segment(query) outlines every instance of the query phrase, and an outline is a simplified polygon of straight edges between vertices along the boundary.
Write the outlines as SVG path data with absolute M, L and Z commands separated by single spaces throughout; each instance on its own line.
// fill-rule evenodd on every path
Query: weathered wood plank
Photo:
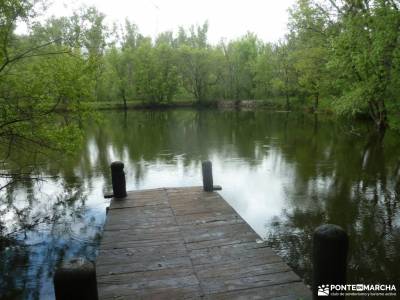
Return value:
M 255 288 L 245 289 L 228 292 L 216 293 L 208 295 L 205 299 L 215 300 L 213 299 L 223 300 L 250 299 L 254 300 L 263 299 L 290 300 L 311 299 L 311 294 L 309 289 L 301 282 L 291 282 L 282 284 Z
M 177 225 L 176 222 L 175 217 L 172 216 L 168 217 L 141 217 L 133 218 L 131 217 L 121 218 L 119 224 L 117 221 L 117 216 L 113 214 L 112 221 L 106 221 L 105 227 L 104 231 L 113 231 L 121 229 L 139 228 L 155 228 L 153 227 L 161 228 L 167 226 L 173 226 Z
M 205 299 L 201 297 L 200 285 L 185 286 L 177 288 L 170 288 L 158 289 L 154 288 L 148 289 L 130 289 L 128 285 L 114 285 L 112 286 L 100 286 L 99 291 L 100 299 L 109 300 L 109 299 L 116 300 L 129 300 L 133 299 L 150 300 L 160 300 L 183 299 Z
M 311 293 L 301 280 L 271 248 L 256 242 L 259 237 L 241 217 L 216 192 L 204 192 L 201 187 L 166 188 L 129 192 L 125 199 L 112 199 L 96 264 L 98 286 L 100 299 L 267 299 L 271 298 L 284 299 L 311 299 Z
M 248 276 L 257 276 L 263 274 L 270 274 L 279 272 L 290 271 L 288 265 L 281 261 L 266 261 L 259 265 L 257 261 L 246 261 L 246 264 L 235 265 L 229 264 L 223 264 L 203 266 L 200 267 L 196 266 L 195 268 L 197 276 L 202 279 L 223 278 L 227 279 L 240 278 Z
M 147 279 L 141 280 L 141 279 L 129 281 L 128 283 L 119 284 L 99 283 L 98 288 L 100 296 L 100 299 L 107 299 L 109 298 L 118 299 L 182 299 L 182 297 L 188 298 L 188 296 L 193 297 L 191 296 L 199 295 L 200 289 L 197 279 L 193 275 L 183 276 L 172 275 L 167 278 L 148 281 Z
M 168 255 L 168 258 L 177 257 L 185 257 L 187 253 L 186 254 L 185 248 L 183 243 L 180 242 L 176 243 L 169 243 L 165 244 L 142 247 L 111 249 L 100 250 L 99 255 L 97 261 L 97 266 L 115 265 L 124 264 L 131 264 L 135 262 L 141 262 L 154 260 L 158 261 L 158 260 L 166 258 Z M 118 259 L 116 262 L 116 257 Z
M 292 282 L 299 282 L 300 280 L 298 276 L 294 272 L 290 271 L 283 272 L 278 272 L 270 274 L 263 274 L 255 276 L 221 279 L 217 280 L 214 278 L 207 278 L 201 279 L 202 285 L 205 292 L 207 294 L 237 290 L 247 289 L 270 286 Z
M 118 274 L 132 273 L 139 272 L 152 271 L 171 268 L 192 268 L 190 259 L 186 256 L 180 256 L 178 255 L 174 257 L 168 257 L 156 259 L 156 258 L 122 264 L 118 263 L 112 264 L 104 264 L 96 265 L 96 271 L 98 277 L 103 276 L 110 276 Z

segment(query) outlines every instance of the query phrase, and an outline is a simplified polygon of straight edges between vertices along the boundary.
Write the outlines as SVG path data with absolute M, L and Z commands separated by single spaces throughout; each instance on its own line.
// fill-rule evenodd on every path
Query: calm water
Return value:
M 108 165 L 116 159 L 125 162 L 128 190 L 167 186 L 201 185 L 201 161 L 209 158 L 213 163 L 215 184 L 223 185 L 222 195 L 268 244 L 276 248 L 288 263 L 309 282 L 311 238 L 314 227 L 327 222 L 341 225 L 351 237 L 348 278 L 350 283 L 388 283 L 397 284 L 400 277 L 400 218 L 399 205 L 400 181 L 399 136 L 389 131 L 382 140 L 369 132 L 366 124 L 351 126 L 328 120 L 320 116 L 282 113 L 258 112 L 172 110 L 153 112 L 144 111 L 110 112 L 101 115 L 101 124 L 87 124 L 86 135 L 81 151 L 74 157 L 51 158 L 42 165 L 42 174 L 59 177 L 42 182 L 27 182 L 0 194 L 0 229 L 7 238 L 0 239 L 0 296 L 11 299 L 53 299 L 52 277 L 54 268 L 65 258 L 76 256 L 95 257 L 109 200 L 103 198 L 103 192 L 111 190 Z

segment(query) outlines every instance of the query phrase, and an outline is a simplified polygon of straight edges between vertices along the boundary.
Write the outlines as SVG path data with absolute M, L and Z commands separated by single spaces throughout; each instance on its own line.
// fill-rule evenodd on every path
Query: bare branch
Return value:
M 329 1 L 331 4 L 336 10 L 338 14 L 342 14 L 342 11 L 340 7 L 339 9 L 339 5 L 338 7 L 334 0 L 329 0 Z

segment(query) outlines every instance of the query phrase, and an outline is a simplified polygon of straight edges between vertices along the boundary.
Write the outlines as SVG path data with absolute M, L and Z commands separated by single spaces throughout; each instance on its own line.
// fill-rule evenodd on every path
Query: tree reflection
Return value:
M 288 181 L 281 182 L 284 199 L 276 199 L 285 203 L 285 209 L 266 224 L 269 244 L 277 248 L 295 270 L 309 282 L 311 264 L 310 257 L 312 233 L 317 226 L 327 222 L 341 225 L 350 234 L 351 242 L 349 268 L 349 280 L 354 283 L 361 282 L 372 283 L 386 281 L 391 282 L 400 276 L 400 263 L 395 253 L 400 245 L 399 220 L 400 162 L 398 158 L 398 136 L 388 131 L 382 141 L 376 135 L 364 140 L 369 128 L 362 126 L 349 127 L 344 123 L 334 122 L 326 117 L 304 114 L 273 113 L 265 111 L 166 110 L 160 111 L 104 112 L 100 124 L 86 124 L 86 136 L 82 148 L 76 156 L 52 157 L 40 162 L 39 175 L 49 177 L 46 182 L 27 181 L 20 184 L 7 186 L 0 194 L 0 294 L 9 299 L 38 299 L 52 296 L 52 276 L 54 268 L 65 258 L 76 256 L 95 257 L 105 213 L 101 190 L 112 190 L 108 167 L 113 160 L 122 160 L 127 166 L 127 186 L 142 187 L 152 167 L 158 166 L 164 175 L 182 168 L 182 177 L 194 170 L 200 170 L 201 160 L 215 157 L 223 164 L 238 162 L 249 171 L 249 176 L 267 160 L 272 160 L 271 168 L 284 166 Z M 240 172 L 240 165 L 235 171 Z
M 310 283 L 311 279 L 311 250 L 313 229 L 324 223 L 333 223 L 341 226 L 349 233 L 350 241 L 348 272 L 348 282 L 353 283 L 393 283 L 400 277 L 399 260 L 396 250 L 400 248 L 399 197 L 400 190 L 399 171 L 399 165 L 394 152 L 398 145 L 395 136 L 386 136 L 384 141 L 372 134 L 365 144 L 361 139 L 349 141 L 347 136 L 340 137 L 335 144 L 324 143 L 324 139 L 319 139 L 319 151 L 311 153 L 315 157 L 306 164 L 297 164 L 295 184 L 293 188 L 288 187 L 288 199 L 291 208 L 283 212 L 267 225 L 269 230 L 268 243 L 279 250 L 293 268 Z M 328 160 L 333 160 L 335 167 L 330 170 L 318 168 Z M 313 173 L 303 169 L 314 169 Z M 330 156 L 323 153 L 335 153 Z M 297 149 L 298 153 L 304 149 Z M 353 151 L 347 148 L 351 146 Z
M 94 218 L 87 219 L 86 212 L 85 196 L 80 188 L 71 181 L 66 180 L 62 184 L 60 193 L 49 197 L 40 192 L 40 187 L 29 184 L 17 187 L 8 187 L 6 193 L 2 194 L 1 208 L 0 229 L 0 272 L 1 276 L 0 285 L 0 299 L 40 299 L 53 297 L 51 286 L 49 287 L 55 266 L 65 257 L 81 256 L 94 259 L 102 223 Z M 26 197 L 17 196 L 26 192 Z

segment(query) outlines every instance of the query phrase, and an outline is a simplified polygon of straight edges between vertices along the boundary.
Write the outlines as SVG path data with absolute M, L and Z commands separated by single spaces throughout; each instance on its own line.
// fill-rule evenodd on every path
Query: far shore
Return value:
M 128 101 L 125 108 L 124 102 L 110 101 L 105 101 L 89 102 L 89 107 L 90 107 L 96 110 L 110 110 L 114 109 L 118 110 L 131 109 L 152 109 L 175 108 L 224 108 L 229 109 L 242 108 L 246 109 L 269 108 L 281 111 L 289 111 L 284 103 L 279 100 L 216 100 L 199 102 L 194 100 L 176 100 L 168 102 L 152 102 L 154 103 L 138 100 Z M 298 106 L 294 106 L 292 110 L 299 110 Z

